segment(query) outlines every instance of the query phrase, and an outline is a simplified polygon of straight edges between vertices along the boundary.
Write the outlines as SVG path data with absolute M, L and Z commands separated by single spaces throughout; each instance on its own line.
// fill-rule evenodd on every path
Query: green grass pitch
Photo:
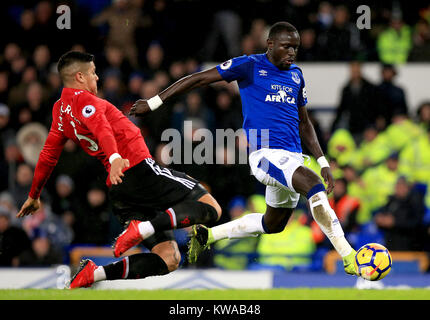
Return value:
M 250 290 L 227 289 L 199 290 L 103 290 L 83 289 L 67 290 L 45 289 L 12 289 L 0 290 L 0 300 L 430 300 L 430 289 L 382 289 L 378 290 L 366 289 L 362 290 L 351 288 L 296 288 L 290 289 Z

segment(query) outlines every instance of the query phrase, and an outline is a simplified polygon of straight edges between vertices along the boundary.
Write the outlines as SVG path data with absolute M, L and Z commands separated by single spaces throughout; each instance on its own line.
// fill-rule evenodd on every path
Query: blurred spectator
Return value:
M 38 81 L 39 81 L 43 84 L 47 84 L 48 80 L 49 69 L 50 65 L 51 57 L 50 51 L 47 45 L 38 45 L 33 52 L 32 60 L 36 69 Z
M 376 91 L 375 86 L 371 83 L 363 76 L 360 62 L 355 61 L 350 63 L 350 77 L 347 83 L 342 90 L 340 102 L 336 112 L 336 116 L 332 124 L 331 132 L 340 127 L 346 128 L 352 133 L 356 143 L 359 143 L 361 139 L 361 135 L 366 127 L 373 123 L 375 116 L 375 105 Z
M 240 107 L 237 102 L 237 96 L 233 96 L 232 93 L 225 89 L 222 89 L 217 92 L 216 96 L 216 100 L 215 119 L 216 123 L 215 127 L 218 129 L 230 129 L 236 130 L 242 128 L 242 124 L 243 118 Z
M 15 201 L 13 197 L 10 192 L 6 191 L 4 191 L 0 193 L 0 207 L 6 208 L 11 214 L 12 221 L 14 221 L 18 218 L 15 218 L 15 214 L 18 212 Z
M 213 14 L 213 18 L 212 25 L 203 47 L 203 56 L 209 61 L 223 61 L 239 55 L 241 54 L 240 41 L 242 34 L 242 20 L 238 13 L 231 8 L 235 4 L 220 1 L 217 4 L 219 9 Z M 219 48 L 225 48 L 225 50 L 219 50 Z
M 399 177 L 395 185 L 395 189 L 394 194 L 390 196 L 386 205 L 375 215 L 374 220 L 378 227 L 384 231 L 385 235 L 385 244 L 389 250 L 404 251 L 411 251 L 422 250 L 423 246 L 422 240 L 423 232 L 421 225 L 424 212 L 424 204 L 422 194 L 413 191 L 411 186 L 404 177 Z
M 11 127 L 9 121 L 10 109 L 4 104 L 0 103 L 0 191 L 8 188 L 9 184 L 9 162 L 14 162 L 19 152 L 17 152 L 16 143 L 15 131 Z
M 321 59 L 332 61 L 349 61 L 355 58 L 357 54 L 362 48 L 360 37 L 360 31 L 355 24 L 350 22 L 350 17 L 348 9 L 345 5 L 337 5 L 334 10 L 333 21 L 329 28 L 318 36 L 318 43 L 320 47 L 321 55 Z
M 10 88 L 8 99 L 8 103 L 14 112 L 18 113 L 20 107 L 28 102 L 27 99 L 27 92 L 29 87 L 31 83 L 35 83 L 37 80 L 37 73 L 35 67 L 30 65 L 31 66 L 25 66 L 23 72 L 16 75 L 20 79 L 18 84 Z M 18 121 L 14 119 L 14 123 L 18 123 Z M 18 124 L 14 125 L 17 126 Z
M 277 4 L 277 10 L 280 17 L 278 19 L 290 22 L 292 24 L 299 30 L 307 28 L 312 22 L 313 18 L 310 17 L 315 10 L 315 3 L 310 0 L 290 0 Z
M 175 61 L 171 63 L 169 67 L 169 74 L 171 81 L 172 84 L 181 78 L 186 75 L 186 68 L 185 64 L 181 61 Z
M 49 72 L 47 76 L 47 84 L 46 88 L 47 94 L 46 93 L 47 99 L 47 105 L 51 108 L 56 101 L 60 98 L 62 89 L 62 84 L 60 76 L 57 70 L 56 71 L 56 66 L 51 66 Z M 49 119 L 51 119 L 51 116 L 48 116 Z
M 401 64 L 407 62 L 410 51 L 412 47 L 412 39 L 411 30 L 409 26 L 405 24 L 403 20 L 399 14 L 393 14 L 388 28 L 381 33 L 379 35 L 377 39 L 377 50 L 380 62 L 387 64 Z
M 291 271 L 310 268 L 312 261 L 312 256 L 316 249 L 316 245 L 313 239 L 311 228 L 305 224 L 302 218 L 303 212 L 296 210 L 293 214 L 283 232 L 272 234 L 261 234 L 257 247 L 258 263 L 251 268 L 268 269 L 277 269 Z
M 358 226 L 357 219 L 358 212 L 360 207 L 360 203 L 359 199 L 348 194 L 348 181 L 344 178 L 340 178 L 335 180 L 335 186 L 333 190 L 333 193 L 329 200 L 330 205 L 335 212 L 340 222 L 344 232 L 356 231 Z
M 71 140 L 68 140 L 65 144 L 57 165 L 52 174 L 53 179 L 49 179 L 54 183 L 56 181 L 55 178 L 63 174 L 69 176 L 74 181 L 76 194 L 80 197 L 85 195 L 85 191 L 88 186 L 89 181 L 94 181 L 96 177 L 105 174 L 105 169 L 98 160 L 94 159 L 88 155 Z M 55 189 L 55 185 L 50 188 L 52 194 Z M 50 187 L 50 181 L 48 181 L 47 187 Z
M 140 46 L 143 50 L 148 44 L 147 40 L 152 41 L 158 41 L 164 45 L 167 52 L 171 52 L 177 48 L 175 39 L 176 32 L 180 31 L 178 30 L 177 17 L 178 13 L 176 8 L 171 1 L 161 0 L 156 0 L 149 2 L 144 1 L 143 20 L 143 24 L 138 31 L 141 36 L 139 38 Z
M 264 19 L 253 19 L 249 33 L 249 34 L 254 44 L 255 49 L 253 53 L 261 53 L 266 52 L 268 35 L 270 26 L 269 27 Z
M 143 75 L 139 72 L 133 72 L 130 76 L 127 83 L 127 87 L 124 93 L 123 101 L 121 106 L 116 106 L 121 109 L 123 113 L 127 115 L 129 111 L 132 106 L 137 100 L 141 98 L 140 92 L 141 92 L 143 84 Z
M 190 121 L 201 120 L 200 128 L 206 128 L 214 132 L 215 126 L 215 121 L 214 114 L 211 109 L 207 106 L 203 99 L 201 92 L 195 90 L 188 93 L 185 97 L 185 102 L 175 105 L 172 116 L 172 127 L 183 133 L 184 121 Z
M 21 153 L 23 157 L 26 162 L 34 167 L 36 166 L 39 156 L 48 135 L 48 130 L 42 124 L 35 122 L 37 123 L 29 123 L 23 126 L 17 133 L 16 137 L 18 146 Z
M 411 141 L 425 134 L 425 131 L 416 123 L 412 121 L 408 115 L 401 112 L 395 112 L 392 117 L 392 122 L 385 130 L 379 134 L 385 138 L 389 147 L 392 152 L 399 152 Z
M 229 201 L 231 200 L 231 194 L 225 190 L 235 190 L 236 195 L 241 195 L 247 197 L 255 193 L 256 189 L 256 181 L 254 176 L 250 173 L 248 164 L 239 164 L 238 159 L 237 150 L 232 150 L 224 145 L 218 145 L 215 150 L 216 164 L 210 166 L 210 173 L 208 183 L 211 187 L 212 193 L 219 203 L 223 210 L 227 210 Z M 221 220 L 226 219 L 226 217 L 222 215 Z M 240 184 L 236 182 L 240 180 Z
M 415 30 L 412 36 L 413 40 L 413 46 L 409 54 L 408 61 L 415 62 L 428 62 L 430 58 L 430 23 L 424 19 L 420 19 L 416 25 Z
M 301 43 L 300 48 L 297 55 L 297 61 L 302 62 L 311 62 L 316 61 L 319 59 L 317 46 L 316 41 L 316 34 L 315 30 L 311 28 L 307 28 L 300 31 L 300 35 Z
M 126 98 L 126 100 L 134 103 L 136 100 L 140 99 L 141 95 L 142 85 L 143 87 L 143 81 L 144 79 L 142 74 L 138 72 L 135 72 L 130 75 L 128 82 L 128 86 L 127 89 L 128 95 Z
M 386 204 L 389 196 L 393 193 L 396 182 L 399 176 L 398 167 L 399 160 L 398 159 L 398 154 L 392 154 L 385 162 L 365 170 L 361 177 L 363 184 L 363 198 L 361 202 L 363 207 L 360 211 L 360 221 L 367 222 L 371 219 L 373 213 Z M 376 180 L 379 183 L 375 183 Z
M 16 265 L 17 261 L 17 257 L 24 251 L 29 248 L 31 244 L 30 240 L 27 235 L 22 229 L 11 224 L 11 212 L 6 208 L 0 206 L 0 266 L 11 266 Z
M 360 206 L 359 211 L 363 206 L 362 195 L 365 187 L 364 183 L 361 177 L 355 168 L 348 164 L 342 167 L 342 175 L 338 177 L 346 180 L 347 186 L 347 194 L 352 197 L 360 199 Z M 363 222 L 360 221 L 360 215 L 358 212 L 357 217 L 357 221 L 359 224 Z
M 18 47 L 18 55 L 10 60 L 8 67 L 9 67 L 9 79 L 11 87 L 21 84 L 19 83 L 23 80 L 28 83 L 28 79 L 27 82 L 24 76 L 24 72 L 26 69 L 28 65 L 27 59 L 23 56 L 21 52 L 21 48 Z M 12 47 L 14 50 L 16 46 L 17 48 L 16 44 L 12 43 L 7 45 L 5 49 L 5 56 L 7 56 L 8 52 L 7 53 L 8 49 Z M 35 68 L 33 66 L 31 70 Z
M 383 133 L 379 133 L 375 125 L 371 124 L 366 127 L 362 135 L 362 140 L 358 147 L 351 158 L 350 164 L 355 168 L 360 171 L 362 171 L 369 167 L 379 164 L 383 161 L 391 154 L 392 150 L 390 142 L 388 135 Z
M 0 103 L 7 103 L 8 101 L 9 89 L 9 81 L 8 72 L 5 70 L 0 70 Z
M 85 200 L 77 210 L 76 219 L 74 226 L 75 237 L 73 243 L 87 243 L 95 245 L 107 245 L 112 243 L 114 239 L 118 234 L 117 232 L 119 223 L 112 213 L 105 189 L 97 184 L 90 187 L 86 194 Z
M 399 155 L 399 172 L 406 177 L 408 181 L 416 183 L 427 184 L 430 180 L 430 129 L 427 129 L 426 133 L 413 138 L 408 143 L 401 151 Z
M 395 78 L 397 74 L 395 66 L 388 64 L 384 64 L 381 69 L 382 81 L 377 87 L 376 100 L 377 115 L 376 124 L 379 131 L 383 130 L 391 123 L 393 115 L 396 113 L 408 114 L 408 107 L 406 101 L 405 93 L 403 89 L 395 84 Z
M 163 70 L 159 70 L 154 74 L 154 78 L 153 79 L 157 85 L 161 88 L 167 88 L 170 82 L 170 80 L 168 72 Z
M 148 46 L 146 53 L 146 59 L 145 63 L 143 67 L 143 71 L 145 78 L 149 80 L 153 78 L 156 72 L 166 69 L 165 62 L 165 54 L 164 49 L 159 42 L 153 42 Z
M 333 22 L 333 18 L 334 12 L 333 7 L 331 3 L 327 1 L 323 1 L 319 3 L 319 4 L 316 17 L 316 22 L 317 33 L 323 32 L 329 29 Z
M 124 93 L 123 83 L 121 79 L 121 75 L 119 71 L 115 69 L 109 69 L 104 72 L 102 77 L 103 81 L 102 90 L 104 99 L 105 99 L 111 103 L 119 109 L 121 108 L 123 101 L 123 91 Z
M 0 151 L 3 154 L 4 149 L 10 144 L 14 142 L 15 140 L 15 131 L 11 128 L 10 121 L 10 110 L 8 106 L 2 103 L 0 103 L 0 144 L 2 147 Z
M 135 33 L 136 29 L 144 22 L 141 13 L 141 8 L 138 1 L 124 0 L 113 0 L 112 4 L 91 20 L 92 25 L 97 26 L 102 26 L 106 23 L 109 27 L 109 31 L 106 40 L 106 45 L 119 47 L 123 51 L 126 58 L 135 69 L 139 66 L 138 61 L 138 54 L 136 44 Z
M 142 128 L 146 142 L 152 152 L 154 145 L 154 141 L 159 141 L 162 133 L 164 129 L 170 127 L 170 120 L 171 108 L 167 107 L 165 108 L 159 108 L 152 112 L 142 119 L 140 125 Z M 155 80 L 149 80 L 143 82 L 141 89 L 141 99 L 148 99 L 158 94 L 161 90 L 161 89 Z
M 27 88 L 26 95 L 26 101 L 15 108 L 13 114 L 16 115 L 13 122 L 15 130 L 19 129 L 23 126 L 31 122 L 37 122 L 43 125 L 47 128 L 49 128 L 51 123 L 50 108 L 47 104 L 46 98 L 44 96 L 44 90 L 42 86 L 39 82 L 36 81 L 29 84 Z
M 417 120 L 419 125 L 425 130 L 429 129 L 430 127 L 430 101 L 428 101 L 423 103 L 418 107 L 417 112 L 418 119 Z
M 4 62 L 5 64 L 10 66 L 14 60 L 18 59 L 18 58 L 22 57 L 22 50 L 20 46 L 16 43 L 14 42 L 9 42 L 11 43 L 7 43 L 4 47 L 3 56 Z M 12 84 L 15 85 L 16 83 Z
M 39 38 L 43 35 L 44 42 L 45 40 L 49 44 L 53 44 L 55 40 L 56 18 L 54 15 L 54 7 L 52 2 L 46 0 L 42 0 L 37 3 L 34 9 L 35 14 L 36 26 Z
M 65 254 L 64 250 L 69 245 L 70 245 L 74 237 L 73 230 L 65 222 L 62 218 L 54 214 L 46 197 L 42 196 L 40 200 L 41 205 L 39 210 L 30 216 L 26 216 L 22 222 L 22 226 L 31 240 L 33 240 L 41 234 L 45 235 L 50 239 L 51 243 L 56 249 Z
M 330 158 L 335 159 L 340 166 L 342 166 L 350 162 L 356 150 L 356 143 L 351 134 L 348 130 L 343 128 L 338 128 L 340 129 L 335 130 L 327 143 L 327 153 Z
M 18 164 L 16 175 L 15 184 L 12 190 L 12 195 L 16 203 L 17 207 L 21 207 L 26 200 L 29 192 L 31 188 L 31 185 L 33 177 L 33 169 L 29 164 L 25 163 Z
M 256 45 L 251 36 L 250 35 L 246 35 L 242 38 L 241 45 L 241 53 L 245 55 L 249 55 L 253 54 L 257 52 Z
M 26 9 L 21 12 L 19 23 L 19 27 L 17 31 L 16 38 L 20 46 L 29 51 L 26 53 L 31 53 L 34 49 L 40 40 L 36 29 L 36 19 L 34 11 L 30 9 Z
M 32 240 L 31 248 L 28 249 L 20 254 L 17 260 L 18 266 L 44 267 L 48 266 L 61 264 L 63 261 L 63 257 L 61 251 L 52 246 L 51 241 L 46 235 L 41 234 Z
M 52 202 L 51 206 L 52 210 L 56 215 L 61 216 L 66 213 L 74 215 L 77 210 L 79 205 L 74 192 L 74 182 L 69 176 L 62 174 L 57 177 L 55 185 L 55 192 L 52 197 Z

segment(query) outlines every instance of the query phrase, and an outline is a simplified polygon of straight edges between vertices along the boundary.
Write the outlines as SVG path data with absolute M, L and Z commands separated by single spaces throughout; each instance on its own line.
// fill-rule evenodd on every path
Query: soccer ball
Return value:
M 373 281 L 377 281 L 382 279 L 390 272 L 392 264 L 392 259 L 390 254 L 388 250 L 383 246 L 377 243 L 370 243 L 361 247 L 357 252 L 355 258 L 355 263 L 356 269 L 361 277 L 367 280 Z

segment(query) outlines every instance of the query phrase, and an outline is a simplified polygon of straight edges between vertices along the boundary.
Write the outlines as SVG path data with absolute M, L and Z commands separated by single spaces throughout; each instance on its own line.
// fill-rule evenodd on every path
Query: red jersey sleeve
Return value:
M 57 123 L 53 122 L 47 138 L 44 145 L 35 168 L 34 175 L 30 192 L 28 196 L 34 199 L 39 198 L 43 188 L 57 163 L 63 149 L 65 143 L 67 139 L 62 133 L 57 126 Z M 53 119 L 57 119 L 59 115 L 56 115 L 56 109 L 54 106 L 53 111 Z
M 96 138 L 101 148 L 108 158 L 113 154 L 118 152 L 117 143 L 111 126 L 106 117 L 106 102 L 103 100 L 89 94 L 79 97 L 77 115 L 79 119 L 91 132 Z

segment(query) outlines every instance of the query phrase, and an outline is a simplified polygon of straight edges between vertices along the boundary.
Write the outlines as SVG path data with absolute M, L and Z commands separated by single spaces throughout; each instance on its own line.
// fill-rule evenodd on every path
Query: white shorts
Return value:
M 296 153 L 280 149 L 271 149 L 263 148 L 253 152 L 249 156 L 249 162 L 252 172 L 258 181 L 267 186 L 265 198 L 267 204 L 272 207 L 277 208 L 295 208 L 301 195 L 295 191 L 292 184 L 292 176 L 296 169 L 304 164 L 304 159 L 302 153 Z

